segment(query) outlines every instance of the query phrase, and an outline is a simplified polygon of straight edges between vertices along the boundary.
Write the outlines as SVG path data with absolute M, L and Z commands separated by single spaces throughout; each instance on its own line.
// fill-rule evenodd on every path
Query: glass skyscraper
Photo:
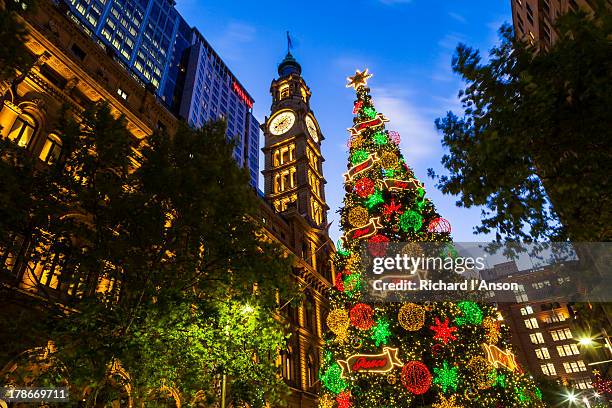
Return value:
M 252 114 L 253 99 L 197 29 L 191 28 L 175 8 L 175 2 L 166 0 L 63 0 L 69 16 L 87 33 L 110 53 L 145 86 L 150 88 L 166 107 L 193 126 L 199 127 L 209 120 L 225 118 L 228 124 L 227 136 L 237 141 L 234 156 L 239 164 L 248 167 L 252 186 L 257 188 L 259 171 L 258 157 L 259 151 L 259 124 Z M 118 94 L 126 99 L 130 96 L 120 89 Z

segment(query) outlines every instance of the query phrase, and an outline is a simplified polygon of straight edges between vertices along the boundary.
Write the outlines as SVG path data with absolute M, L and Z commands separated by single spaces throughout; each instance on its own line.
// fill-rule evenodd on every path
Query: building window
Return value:
M 312 351 L 308 353 L 307 360 L 307 372 L 308 388 L 310 388 L 314 387 L 317 381 L 317 368 L 315 358 L 313 355 Z
M 530 339 L 533 344 L 543 344 L 544 342 L 543 336 L 542 333 L 539 332 L 537 333 L 530 334 Z
M 581 372 L 586 371 L 586 367 L 584 361 L 580 360 L 579 361 L 569 362 L 567 362 L 563 363 L 564 368 L 565 372 L 569 374 L 577 372 Z
M 536 357 L 541 360 L 550 359 L 550 354 L 547 348 L 545 347 L 534 350 L 535 351 Z
M 562 329 L 550 331 L 551 336 L 554 341 L 557 341 L 569 339 L 573 338 L 571 331 L 569 328 L 564 328 L 566 329 Z
M 61 139 L 55 134 L 52 133 L 48 135 L 39 157 L 43 161 L 49 164 L 55 164 L 59 159 L 61 154 L 62 144 Z
M 19 116 L 15 121 L 7 137 L 21 147 L 28 148 L 33 140 L 35 132 L 37 127 L 36 123 L 32 117 L 24 114 Z
M 533 308 L 529 305 L 526 306 L 520 309 L 521 315 L 526 315 L 533 314 Z
M 561 346 L 557 346 L 557 351 L 560 357 L 570 356 L 574 355 L 578 355 L 580 353 L 578 348 L 576 344 L 568 344 Z
M 531 318 L 524 321 L 525 326 L 529 329 L 535 329 L 539 328 L 539 326 L 536 318 Z
M 541 365 L 541 369 L 544 374 L 548 376 L 552 376 L 556 375 L 556 370 L 554 364 L 550 363 L 546 364 Z
M 117 91 L 117 93 L 122 99 L 127 100 L 128 96 L 128 95 L 125 91 L 120 88 L 118 88 Z
M 285 84 L 281 86 L 279 90 L 279 98 L 282 99 L 288 98 L 290 96 L 289 85 L 287 84 Z
M 287 381 L 291 383 L 295 380 L 295 376 L 293 360 L 294 356 L 293 355 L 293 350 L 291 346 L 288 346 L 287 349 L 281 352 L 281 361 L 282 375 Z

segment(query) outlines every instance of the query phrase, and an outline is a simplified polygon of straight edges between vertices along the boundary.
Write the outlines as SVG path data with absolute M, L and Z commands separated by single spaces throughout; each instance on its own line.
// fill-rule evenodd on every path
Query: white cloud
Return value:
M 243 52 L 243 47 L 255 40 L 257 31 L 254 26 L 241 22 L 231 22 L 214 42 L 213 45 L 226 60 L 239 60 Z
M 434 126 L 433 120 L 414 98 L 418 97 L 402 91 L 401 86 L 393 88 L 372 88 L 374 103 L 378 111 L 383 112 L 391 121 L 385 125 L 387 129 L 399 132 L 401 136 L 401 149 L 409 163 L 413 163 L 430 158 L 438 152 L 439 138 Z
M 467 22 L 464 16 L 454 12 L 449 12 L 448 15 L 453 19 L 461 23 L 465 23 Z

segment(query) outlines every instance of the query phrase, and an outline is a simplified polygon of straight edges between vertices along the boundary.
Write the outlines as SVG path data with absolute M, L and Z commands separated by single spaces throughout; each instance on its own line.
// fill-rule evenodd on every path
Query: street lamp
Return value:
M 570 405 L 573 405 L 578 399 L 574 393 L 573 391 L 568 391 L 568 393 L 566 395 L 567 398 L 566 401 L 569 401 Z

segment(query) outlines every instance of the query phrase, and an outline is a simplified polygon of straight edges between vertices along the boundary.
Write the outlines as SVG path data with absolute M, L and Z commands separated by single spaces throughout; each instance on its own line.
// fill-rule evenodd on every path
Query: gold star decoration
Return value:
M 366 68 L 363 72 L 356 70 L 355 76 L 349 77 L 346 79 L 350 82 L 345 86 L 349 87 L 353 87 L 356 90 L 363 86 L 367 86 L 367 80 L 374 75 L 368 73 L 368 69 Z
M 463 408 L 462 406 L 457 404 L 456 402 L 456 398 L 454 395 L 447 399 L 446 396 L 442 395 L 440 397 L 440 401 L 437 403 L 435 403 L 431 406 L 434 408 Z

